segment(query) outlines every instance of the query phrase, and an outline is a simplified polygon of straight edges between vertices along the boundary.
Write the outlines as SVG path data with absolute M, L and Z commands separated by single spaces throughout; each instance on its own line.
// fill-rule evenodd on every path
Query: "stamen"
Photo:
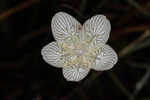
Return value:
M 81 30 L 82 28 L 83 27 L 79 25 L 78 28 L 78 30 Z

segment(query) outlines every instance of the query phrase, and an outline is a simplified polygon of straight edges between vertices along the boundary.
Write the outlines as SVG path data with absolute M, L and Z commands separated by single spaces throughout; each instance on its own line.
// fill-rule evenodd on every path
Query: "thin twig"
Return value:
M 39 1 L 40 0 L 29 0 L 20 4 L 15 7 L 3 12 L 3 13 L 0 14 L 0 21 L 5 19 L 12 15 L 13 14 L 22 10 L 31 6 Z
M 120 51 L 119 54 L 120 59 L 121 58 L 128 54 L 129 51 L 139 42 L 143 40 L 148 36 L 150 36 L 150 31 L 148 30 L 147 30 L 143 33 L 145 34 L 143 34 L 138 38 L 131 43 Z
M 23 44 L 25 44 L 32 39 L 40 35 L 45 32 L 49 32 L 50 27 L 47 25 L 45 26 L 44 26 L 37 30 L 29 33 L 26 33 L 29 35 L 22 36 L 17 42 L 17 48 L 19 48 L 23 46 L 25 45 Z
M 24 66 L 29 60 L 33 59 L 33 55 L 34 55 L 38 52 L 35 52 L 31 54 L 26 54 L 25 56 L 21 58 L 17 61 L 10 62 L 6 61 L 8 62 L 0 62 L 0 70 L 8 70 L 13 69 L 18 70 L 24 67 Z
M 124 25 L 124 24 L 130 22 L 128 21 L 133 19 L 133 16 L 134 18 L 137 14 L 137 10 L 133 9 L 132 10 L 130 6 L 128 9 L 128 13 L 129 11 L 133 13 L 129 14 L 125 13 L 122 17 L 121 16 L 118 22 L 117 21 L 117 26 Z M 144 9 L 149 9 L 150 7 L 150 2 L 146 2 L 146 3 L 140 6 Z
M 112 31 L 112 34 L 116 34 L 114 38 L 112 35 L 111 40 L 111 41 L 120 39 L 122 37 L 131 35 L 132 32 L 132 36 L 134 34 L 136 34 L 136 32 L 141 32 L 147 30 L 145 29 L 150 29 L 150 24 L 146 24 L 148 25 L 142 25 L 130 26 L 123 28 L 117 29 Z
M 132 5 L 134 7 L 141 13 L 144 15 L 149 17 L 150 16 L 150 12 L 148 11 L 144 8 L 138 3 L 134 0 L 128 0 L 128 3 Z
M 149 67 L 150 63 L 144 63 L 146 62 L 142 63 L 139 63 L 135 61 L 131 60 L 128 61 L 127 59 L 126 64 L 127 64 L 132 67 L 134 68 L 145 69 L 147 70 Z

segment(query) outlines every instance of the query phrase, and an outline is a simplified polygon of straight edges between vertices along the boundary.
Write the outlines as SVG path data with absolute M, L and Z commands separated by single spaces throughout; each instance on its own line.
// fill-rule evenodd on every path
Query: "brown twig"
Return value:
M 143 34 L 138 38 L 131 43 L 120 51 L 119 54 L 120 59 L 121 58 L 128 54 L 129 50 L 133 48 L 137 43 L 143 40 L 148 36 L 150 36 L 150 31 L 148 30 L 147 30 L 143 33 L 145 34 Z
M 39 1 L 40 0 L 29 0 L 20 4 L 15 7 L 3 12 L 3 13 L 0 14 L 0 21 L 5 19 L 12 15 L 13 14 L 22 10 L 31 6 Z
M 50 27 L 47 25 L 40 28 L 41 29 L 28 33 L 27 34 L 29 35 L 22 36 L 17 42 L 17 48 L 20 48 L 21 47 L 26 43 L 35 37 L 39 36 L 40 35 L 45 32 L 49 32 Z
M 25 55 L 25 56 L 18 60 L 13 62 L 5 61 L 7 62 L 0 62 L 0 70 L 9 70 L 13 69 L 18 70 L 24 67 L 27 62 L 31 59 L 33 59 L 33 56 L 34 55 L 38 52 L 34 52 L 33 54 L 32 52 L 32 55 L 30 54 Z
M 134 7 L 141 13 L 144 15 L 149 17 L 150 16 L 150 12 L 148 11 L 146 10 L 148 9 L 146 9 L 139 4 L 139 3 L 134 0 L 128 0 L 128 3 Z
M 145 5 L 146 10 L 147 9 L 150 9 L 150 2 L 147 2 Z
M 118 26 L 122 25 L 128 22 L 130 21 L 128 20 L 133 20 L 131 19 L 137 15 L 137 10 L 133 9 L 132 10 L 130 6 L 128 10 L 129 13 L 129 11 L 133 13 L 129 14 L 126 13 L 122 16 L 124 17 L 121 17 L 117 23 Z M 147 2 L 144 4 L 140 6 L 144 9 L 148 9 L 146 10 L 150 9 L 150 2 Z
M 124 28 L 117 29 L 113 31 L 112 30 L 112 34 L 116 34 L 115 37 L 111 37 L 111 40 L 116 40 L 121 38 L 119 37 L 125 37 L 123 36 L 132 35 L 130 34 L 131 32 L 133 36 L 133 33 L 138 32 L 140 32 L 145 31 L 145 30 L 150 28 L 150 24 L 147 25 L 143 25 L 131 26 Z
M 148 25 L 143 25 L 131 26 L 124 28 L 118 29 L 115 31 L 112 32 L 118 34 L 125 33 L 130 33 L 143 31 L 149 28 L 150 28 L 150 24 L 146 24 Z
M 22 67 L 23 65 L 23 63 L 19 62 L 1 62 L 0 65 L 1 67 L 0 68 L 1 70 L 10 69 L 17 69 Z

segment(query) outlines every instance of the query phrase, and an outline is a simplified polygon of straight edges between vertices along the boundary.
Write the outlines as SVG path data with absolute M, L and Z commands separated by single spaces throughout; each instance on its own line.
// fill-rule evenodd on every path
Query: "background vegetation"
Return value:
M 0 100 L 112 100 L 116 99 L 125 100 L 150 100 L 150 47 L 150 0 L 0 0 Z M 111 22 L 112 27 L 111 36 L 107 44 L 111 45 L 115 49 L 119 56 L 119 60 L 117 64 L 113 69 L 108 71 L 102 72 L 98 72 L 92 71 L 85 80 L 78 83 L 71 82 L 67 82 L 62 75 L 61 69 L 53 68 L 42 60 L 40 52 L 42 47 L 48 43 L 54 40 L 51 31 L 50 25 L 52 16 L 59 11 L 64 11 L 74 16 L 82 23 L 89 18 L 94 15 L 99 14 L 104 14 Z

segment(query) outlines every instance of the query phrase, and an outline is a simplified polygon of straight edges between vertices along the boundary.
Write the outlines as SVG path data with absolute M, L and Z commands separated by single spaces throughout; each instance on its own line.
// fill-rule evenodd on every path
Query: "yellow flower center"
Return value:
M 79 67 L 85 68 L 89 68 L 90 66 L 92 67 L 96 59 L 96 56 L 99 51 L 103 47 L 102 43 L 101 45 L 93 45 L 91 44 L 95 41 L 95 37 L 90 38 L 85 36 L 85 39 L 87 40 L 82 40 L 77 36 L 71 36 L 71 37 L 66 39 L 62 42 L 57 43 L 60 44 L 58 45 L 62 48 L 61 55 L 62 53 L 62 57 L 61 58 L 64 64 L 64 67 L 76 67 L 81 68 Z

